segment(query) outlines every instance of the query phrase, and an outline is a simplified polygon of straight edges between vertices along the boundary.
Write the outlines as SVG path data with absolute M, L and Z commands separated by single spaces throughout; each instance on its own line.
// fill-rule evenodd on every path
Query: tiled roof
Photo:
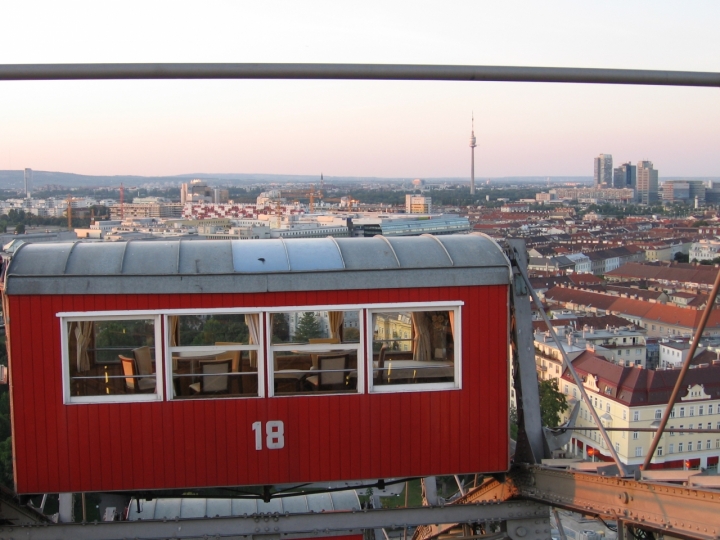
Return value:
M 629 406 L 666 405 L 680 373 L 680 369 L 668 370 L 649 370 L 636 367 L 622 367 L 595 356 L 591 351 L 585 351 L 572 362 L 579 376 L 584 379 L 589 376 L 597 378 L 597 384 L 601 394 Z M 688 371 L 683 382 L 685 387 L 702 384 L 705 392 L 714 399 L 720 399 L 720 365 L 712 364 L 706 367 L 699 367 Z M 566 370 L 562 375 L 563 379 L 572 382 L 572 378 Z M 681 391 L 681 397 L 685 394 Z
M 695 283 L 707 285 L 713 285 L 718 269 L 711 266 L 701 265 L 694 266 L 690 265 L 675 265 L 671 266 L 649 265 L 637 263 L 627 263 L 614 270 L 607 272 L 607 276 L 635 279 L 649 279 L 663 281 L 673 281 L 685 283 Z

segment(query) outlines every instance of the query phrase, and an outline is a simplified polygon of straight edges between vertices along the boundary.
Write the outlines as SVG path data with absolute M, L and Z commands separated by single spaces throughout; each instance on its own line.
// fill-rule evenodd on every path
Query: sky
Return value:
M 661 176 L 720 176 L 720 89 L 569 84 L 480 82 L 223 80 L 215 81 L 0 81 L 0 169 L 32 169 L 96 175 L 169 175 L 187 173 L 247 173 L 420 178 L 469 177 L 471 114 L 475 116 L 476 178 L 511 176 L 591 176 L 594 156 L 611 153 L 615 163 L 651 159 Z M 586 2 L 549 0 L 545 2 L 317 0 L 209 1 L 0 1 L 0 64 L 45 63 L 181 62 L 374 63 L 541 66 L 720 71 L 720 2 L 654 0 Z

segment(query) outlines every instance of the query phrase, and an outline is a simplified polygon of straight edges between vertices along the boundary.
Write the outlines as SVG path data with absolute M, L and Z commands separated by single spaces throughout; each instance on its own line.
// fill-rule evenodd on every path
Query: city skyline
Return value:
M 308 175 L 324 170 L 328 176 L 469 178 L 468 123 L 473 112 L 476 120 L 475 178 L 514 176 L 592 176 L 589 159 L 608 149 L 618 163 L 652 160 L 666 177 L 720 176 L 720 160 L 711 143 L 720 137 L 720 110 L 715 89 L 571 84 L 379 81 L 253 81 L 40 81 L 0 82 L 0 169 L 62 171 L 88 175 L 170 175 L 191 172 Z M 171 14 L 158 3 L 71 3 L 63 9 L 50 3 L 5 6 L 8 28 L 0 38 L 0 63 L 119 62 L 305 62 L 563 66 L 716 71 L 719 38 L 713 28 L 720 6 L 709 2 L 681 6 L 668 2 L 611 3 L 601 11 L 567 2 L 553 2 L 550 9 L 532 4 L 486 6 L 468 2 L 446 4 L 397 2 L 392 4 L 311 2 L 302 5 L 277 1 L 260 5 L 211 3 L 198 10 L 180 2 Z M 641 31 L 620 23 L 641 18 L 652 31 Z

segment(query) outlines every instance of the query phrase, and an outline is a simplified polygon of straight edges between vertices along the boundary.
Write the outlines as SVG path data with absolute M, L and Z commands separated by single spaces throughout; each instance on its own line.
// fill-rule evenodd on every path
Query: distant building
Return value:
M 637 168 L 629 162 L 627 162 L 614 169 L 613 176 L 613 188 L 630 188 L 635 190 L 637 186 Z
M 642 204 L 648 205 L 658 202 L 658 171 L 653 168 L 653 163 L 649 161 L 639 161 L 637 167 L 637 200 Z
M 706 188 L 703 181 L 695 180 L 669 180 L 662 183 L 662 197 L 663 201 L 672 202 L 693 202 L 697 199 L 700 202 L 705 202 Z
M 32 181 L 33 173 L 31 168 L 25 168 L 24 173 L 24 186 L 25 190 L 26 198 L 30 198 L 32 190 Z
M 406 194 L 406 213 L 421 214 L 427 214 L 432 213 L 431 197 L 420 196 L 416 195 Z
M 189 183 L 183 183 L 181 187 L 181 203 L 183 204 L 191 202 L 194 203 L 205 203 L 220 202 L 215 200 L 215 195 L 213 189 L 209 187 L 205 181 L 198 179 L 194 179 Z
M 140 204 L 132 204 L 114 205 L 109 207 L 110 217 L 111 220 L 120 220 L 130 218 L 162 218 L 181 217 L 185 205 L 177 203 L 158 204 L 148 203 L 142 203 Z
M 720 241 L 712 239 L 703 239 L 698 242 L 694 242 L 690 248 L 689 257 L 689 261 L 702 261 L 707 260 L 711 261 L 720 256 Z
M 601 154 L 594 159 L 594 186 L 606 188 L 613 186 L 613 178 L 612 155 L 608 154 Z

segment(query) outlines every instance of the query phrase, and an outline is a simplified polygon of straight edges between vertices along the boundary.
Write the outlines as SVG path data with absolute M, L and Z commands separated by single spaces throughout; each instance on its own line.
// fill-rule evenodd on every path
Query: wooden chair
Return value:
M 305 378 L 305 382 L 314 390 L 342 390 L 346 388 L 346 378 L 349 362 L 349 354 L 333 354 L 331 355 L 318 357 L 318 365 L 319 369 L 317 375 L 310 375 Z
M 230 361 L 230 372 L 234 374 L 240 372 L 240 360 L 242 351 L 227 351 L 227 352 L 216 355 L 216 359 L 218 362 L 225 361 Z M 243 380 L 241 375 L 233 375 L 231 379 L 232 392 L 242 394 L 243 393 Z
M 136 362 L 134 358 L 127 357 L 122 355 L 118 355 L 121 362 L 126 387 L 129 391 L 134 393 L 141 392 L 155 391 L 156 382 L 155 378 L 148 377 L 136 378 L 138 374 L 136 367 Z
M 386 384 L 387 380 L 387 375 L 384 369 L 385 359 L 386 354 L 387 350 L 387 345 L 383 344 L 378 354 L 377 366 L 377 370 L 374 374 L 374 384 L 379 385 Z
M 132 350 L 133 355 L 135 359 L 136 364 L 139 375 L 153 375 L 152 362 L 153 364 L 150 346 L 143 346 Z
M 199 363 L 201 373 L 200 382 L 189 385 L 189 388 L 198 394 L 213 394 L 228 393 L 229 387 L 229 375 L 231 364 L 231 360 L 206 360 Z

